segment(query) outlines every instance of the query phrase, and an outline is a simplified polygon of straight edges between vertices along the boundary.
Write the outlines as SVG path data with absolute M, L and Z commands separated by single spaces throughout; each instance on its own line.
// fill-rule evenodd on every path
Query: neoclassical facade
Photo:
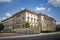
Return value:
M 25 9 L 23 10 L 22 10 L 19 12 L 15 14 L 11 17 L 2 21 L 2 23 L 3 23 L 5 27 L 4 30 L 8 31 L 9 30 L 18 32 L 22 31 L 23 32 L 26 30 L 30 31 L 28 32 L 40 33 L 40 31 L 45 31 L 49 30 L 47 31 L 55 30 L 56 26 L 56 22 L 55 19 L 48 16 L 44 14 L 38 13 Z M 30 27 L 29 28 L 25 28 L 25 23 L 28 21 L 30 23 Z

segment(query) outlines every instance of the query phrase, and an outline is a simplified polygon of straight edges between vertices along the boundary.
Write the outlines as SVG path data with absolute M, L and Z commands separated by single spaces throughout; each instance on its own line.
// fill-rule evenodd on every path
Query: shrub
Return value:
M 51 30 L 49 31 L 42 31 L 40 32 L 45 33 L 56 32 L 56 31 Z
M 43 33 L 49 33 L 51 31 L 40 31 Z
M 0 24 L 0 30 L 1 32 L 4 28 L 4 26 L 1 22 Z
M 25 28 L 26 28 L 30 27 L 30 23 L 27 21 L 25 24 Z

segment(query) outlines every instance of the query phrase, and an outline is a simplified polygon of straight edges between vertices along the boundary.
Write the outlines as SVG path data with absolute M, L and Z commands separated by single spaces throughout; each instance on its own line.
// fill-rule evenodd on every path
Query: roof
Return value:
M 18 14 L 26 11 L 30 12 L 34 14 L 38 14 L 38 13 L 37 13 L 27 9 L 23 9 L 25 10 L 22 10 L 18 12 L 12 16 L 2 21 L 3 22 L 13 17 Z M 46 16 L 47 16 L 47 15 L 40 13 L 39 14 L 40 14 Z M 50 17 L 52 19 L 55 21 L 56 21 L 56 20 Z M 48 15 L 48 17 L 49 17 L 49 16 Z
M 44 14 L 40 13 L 39 14 L 47 17 L 52 19 L 56 22 L 57 21 L 53 18 Z

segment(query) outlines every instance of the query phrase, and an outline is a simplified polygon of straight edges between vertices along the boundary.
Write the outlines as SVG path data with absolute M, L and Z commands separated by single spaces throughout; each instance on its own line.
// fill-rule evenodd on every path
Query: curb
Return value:
M 60 32 L 56 32 L 52 33 L 44 33 L 36 34 L 26 35 L 18 36 L 14 36 L 4 37 L 0 37 L 0 39 L 7 39 L 14 38 L 18 38 L 29 37 L 40 36 L 47 35 L 56 34 L 60 34 Z

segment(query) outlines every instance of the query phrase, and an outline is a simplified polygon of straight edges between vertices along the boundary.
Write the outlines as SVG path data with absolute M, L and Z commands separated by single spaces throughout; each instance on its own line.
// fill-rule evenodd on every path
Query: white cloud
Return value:
M 5 20 L 6 18 L 7 17 L 2 17 L 2 20 Z
M 52 10 L 50 9 L 52 8 L 48 8 L 48 11 Z
M 24 10 L 26 8 L 21 8 L 21 10 Z
M 52 4 L 56 7 L 60 7 L 60 0 L 48 0 L 48 2 Z
M 0 0 L 0 2 L 11 2 L 13 0 Z
M 52 17 L 50 15 L 47 16 Z
M 0 17 L 0 24 L 1 22 L 1 21 L 6 19 L 6 17 Z
M 10 13 L 6 13 L 5 16 L 6 17 L 0 17 L 0 23 L 3 19 L 4 20 L 9 17 L 11 17 L 11 14 Z
M 11 14 L 10 13 L 6 13 L 7 18 L 8 17 L 11 17 Z
M 36 7 L 36 10 L 41 10 L 42 11 L 47 9 L 43 7 L 42 7 Z

